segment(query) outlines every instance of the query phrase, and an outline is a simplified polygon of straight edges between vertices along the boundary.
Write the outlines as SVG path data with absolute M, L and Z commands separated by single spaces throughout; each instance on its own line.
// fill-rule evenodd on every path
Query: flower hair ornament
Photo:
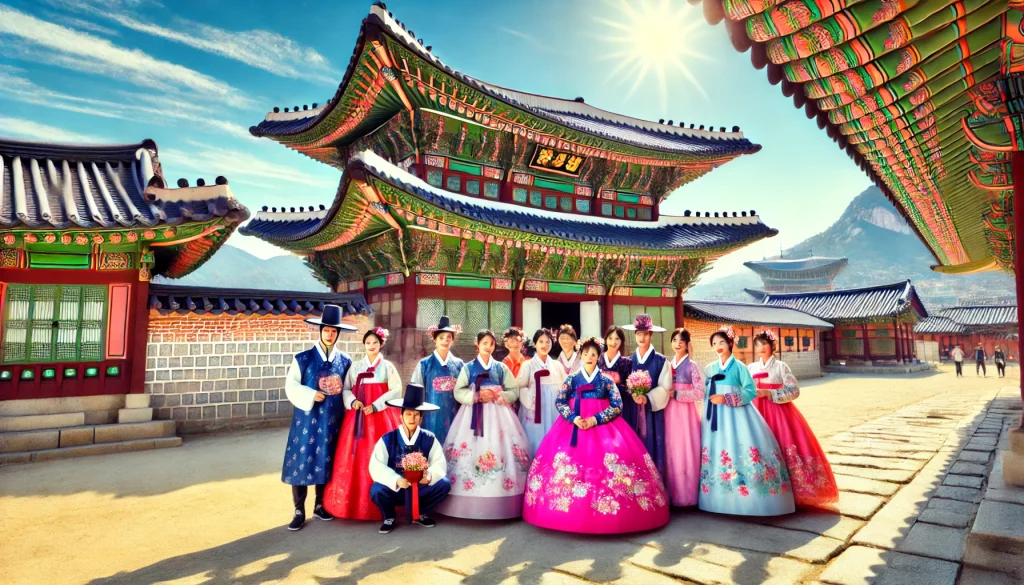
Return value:
M 374 327 L 372 331 L 376 336 L 380 338 L 382 343 L 386 342 L 390 334 L 388 329 L 381 327 Z
M 717 331 L 724 333 L 729 340 L 735 340 L 735 334 L 733 328 L 730 326 L 723 326 Z
M 505 330 L 502 336 L 502 340 L 513 336 L 518 337 L 520 341 L 524 341 L 526 337 L 524 331 L 520 327 L 512 326 Z
M 773 343 L 777 341 L 777 337 L 775 333 L 775 332 L 770 329 L 767 329 L 761 332 L 761 333 L 771 341 L 773 342 Z
M 598 349 L 598 353 L 602 352 L 604 348 L 604 341 L 596 336 L 592 336 L 581 340 L 580 341 L 577 346 L 576 351 L 582 351 L 582 348 L 589 345 L 595 345 Z

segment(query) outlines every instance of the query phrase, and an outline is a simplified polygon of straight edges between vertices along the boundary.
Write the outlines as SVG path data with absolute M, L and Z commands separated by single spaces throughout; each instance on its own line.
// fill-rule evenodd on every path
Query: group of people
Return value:
M 489 329 L 475 335 L 476 356 L 467 363 L 450 352 L 459 329 L 446 316 L 428 330 L 436 350 L 418 363 L 404 392 L 397 368 L 380 355 L 389 331 L 377 326 L 363 335 L 366 357 L 355 362 L 335 345 L 341 332 L 356 330 L 341 321 L 341 309 L 328 304 L 321 317 L 306 320 L 320 328 L 319 342 L 294 358 L 286 382 L 286 395 L 295 407 L 284 458 L 282 481 L 291 485 L 295 510 L 289 530 L 303 527 L 308 486 L 315 486 L 314 516 L 322 520 L 341 518 L 384 521 L 379 531 L 387 534 L 395 528 L 397 507 L 404 506 L 410 521 L 428 527 L 436 525 L 429 512 L 476 520 L 523 518 L 533 525 L 560 531 L 612 534 L 654 529 L 669 522 L 669 506 L 693 506 L 716 513 L 759 516 L 789 514 L 798 506 L 825 507 L 838 501 L 838 488 L 823 450 L 792 401 L 799 395 L 798 383 L 787 365 L 775 358 L 776 336 L 769 329 L 754 337 L 756 360 L 747 367 L 733 357 L 734 334 L 729 327 L 715 332 L 709 341 L 719 357 L 703 369 L 691 360 L 691 334 L 682 327 L 671 332 L 672 357 L 663 356 L 651 346 L 652 334 L 665 331 L 643 313 L 630 325 L 609 327 L 603 338 L 579 339 L 572 325 L 532 334 L 533 356 L 528 358 L 522 350 L 528 339 L 518 327 L 509 328 L 501 337 L 509 353 L 501 362 L 491 357 L 499 341 Z M 634 333 L 637 349 L 632 355 L 623 355 L 627 331 Z
M 976 366 L 976 374 L 987 378 L 987 372 L 986 361 L 988 357 L 986 352 L 982 344 L 979 342 L 974 350 L 974 355 Z M 1006 359 L 1006 355 L 999 345 L 995 345 L 993 355 L 993 360 L 997 370 L 998 377 L 1005 377 Z M 952 349 L 949 353 L 954 362 L 957 377 L 962 377 L 963 373 L 963 362 L 965 353 L 958 343 Z

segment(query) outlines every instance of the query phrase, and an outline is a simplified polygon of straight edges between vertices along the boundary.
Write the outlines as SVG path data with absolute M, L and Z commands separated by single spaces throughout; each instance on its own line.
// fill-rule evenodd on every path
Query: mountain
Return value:
M 152 278 L 155 284 L 183 285 L 203 287 L 301 291 L 310 292 L 328 292 L 327 287 L 316 280 L 300 258 L 290 254 L 263 259 L 258 258 L 239 248 L 229 245 L 224 245 L 202 266 L 194 272 L 181 279 L 171 279 L 159 276 Z
M 1013 295 L 1014 283 L 1012 276 L 1002 272 L 990 272 L 962 276 L 942 275 L 929 269 L 936 261 L 907 223 L 877 187 L 871 187 L 856 197 L 836 222 L 827 229 L 784 252 L 786 258 L 799 258 L 815 255 L 849 258 L 848 268 L 835 279 L 836 288 L 851 288 L 891 283 L 910 279 L 929 309 L 956 304 L 961 299 Z M 743 288 L 761 289 L 763 285 L 759 277 L 750 270 L 695 286 L 687 293 L 691 298 L 751 301 L 751 297 L 743 292 Z

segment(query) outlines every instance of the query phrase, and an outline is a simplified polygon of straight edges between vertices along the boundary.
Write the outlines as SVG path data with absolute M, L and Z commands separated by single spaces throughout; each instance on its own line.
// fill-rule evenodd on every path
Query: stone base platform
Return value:
M 933 369 L 933 365 L 926 363 L 918 364 L 888 365 L 849 365 L 845 366 L 837 365 L 831 365 L 825 366 L 822 370 L 827 373 L 869 374 L 907 374 L 926 371 Z

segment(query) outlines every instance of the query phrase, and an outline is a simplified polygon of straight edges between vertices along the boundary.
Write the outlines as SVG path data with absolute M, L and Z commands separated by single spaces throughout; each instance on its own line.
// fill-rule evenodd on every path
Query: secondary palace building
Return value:
M 584 335 L 600 335 L 607 325 L 628 323 L 636 313 L 651 312 L 655 323 L 669 329 L 683 322 L 682 294 L 717 256 L 776 233 L 751 212 L 699 211 L 672 218 L 659 213 L 659 205 L 671 192 L 737 157 L 760 150 L 737 129 L 645 121 L 597 109 L 580 98 L 568 101 L 494 86 L 449 68 L 377 3 L 363 22 L 353 57 L 335 96 L 326 104 L 274 110 L 251 131 L 344 171 L 335 200 L 328 206 L 262 210 L 242 231 L 306 258 L 315 274 L 337 292 L 364 291 L 379 324 L 392 329 L 391 354 L 408 366 L 428 349 L 424 330 L 445 313 L 471 333 L 486 327 L 499 332 L 513 323 L 529 330 L 571 323 Z M 664 350 L 668 339 L 656 339 Z
M 773 293 L 793 293 L 826 291 L 834 288 L 834 280 L 848 265 L 848 258 L 836 258 L 811 256 L 803 259 L 781 258 L 765 259 L 761 261 L 748 261 L 743 264 L 759 275 L 762 279 L 764 292 Z

